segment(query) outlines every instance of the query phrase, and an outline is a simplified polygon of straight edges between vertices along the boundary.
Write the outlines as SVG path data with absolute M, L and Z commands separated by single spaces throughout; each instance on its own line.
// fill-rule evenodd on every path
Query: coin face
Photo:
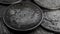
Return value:
M 19 26 L 25 24 L 25 25 L 34 23 L 38 22 L 39 18 L 40 18 L 39 15 L 41 13 L 37 12 L 36 12 L 30 8 L 26 8 L 28 7 L 24 8 L 23 9 L 23 10 L 18 9 L 14 10 L 16 9 L 13 10 L 13 9 L 10 11 L 11 17 L 10 16 L 11 21 L 16 21 L 17 24 L 19 24 Z
M 45 17 L 41 25 L 45 28 L 53 31 L 60 32 L 60 10 L 54 10 L 52 11 L 48 11 L 43 14 L 45 14 L 44 17 Z
M 52 9 L 59 9 L 60 7 L 60 0 L 34 0 L 37 4 L 45 8 Z
M 20 4 L 15 4 L 9 7 L 8 8 L 6 14 L 5 12 L 5 17 L 4 18 L 6 23 L 7 21 L 6 25 L 7 24 L 11 27 L 18 30 L 25 30 L 33 28 L 37 27 L 35 26 L 41 23 L 38 23 L 41 21 L 42 17 L 42 11 L 36 6 L 34 5 L 36 4 L 32 4 L 28 2 Z M 5 18 L 6 18 L 6 19 L 5 20 Z M 9 22 L 9 23 L 8 24 L 8 22 Z
M 21 2 L 23 0 L 0 0 L 0 3 L 7 4 L 13 4 Z

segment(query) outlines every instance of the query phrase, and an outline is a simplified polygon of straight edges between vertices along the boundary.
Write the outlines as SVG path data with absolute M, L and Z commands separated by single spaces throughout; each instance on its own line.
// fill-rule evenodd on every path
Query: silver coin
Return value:
M 8 7 L 4 13 L 4 17 L 3 18 L 6 25 L 11 28 L 15 30 L 22 31 L 32 30 L 33 29 L 40 25 L 41 22 L 43 17 L 42 12 L 42 11 L 38 6 L 33 3 L 28 1 L 29 2 L 21 2 L 23 3 L 19 4 L 20 3 L 12 5 Z M 9 23 L 8 24 L 8 22 L 9 22 Z M 40 23 L 39 24 L 39 22 L 40 22 Z
M 41 25 L 45 28 L 53 31 L 60 32 L 60 10 L 54 10 L 52 11 L 48 11 L 44 13 L 44 19 Z
M 60 7 L 60 0 L 34 0 L 37 4 L 45 8 L 52 9 L 59 9 Z

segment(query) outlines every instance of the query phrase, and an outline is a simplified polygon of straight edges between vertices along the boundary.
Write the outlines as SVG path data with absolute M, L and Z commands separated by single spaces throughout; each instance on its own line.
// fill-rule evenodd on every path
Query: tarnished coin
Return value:
M 60 7 L 60 0 L 34 0 L 37 4 L 45 8 L 52 9 L 59 9 Z
M 60 32 L 60 10 L 54 10 L 52 11 L 48 11 L 44 13 L 44 19 L 41 25 L 45 28 L 53 31 Z
M 3 19 L 6 25 L 11 28 L 15 30 L 22 31 L 32 30 L 33 29 L 40 25 L 41 22 L 43 18 L 42 11 L 38 6 L 31 2 L 27 1 L 26 2 L 22 2 L 17 4 L 14 4 L 8 7 L 4 13 L 4 15 Z

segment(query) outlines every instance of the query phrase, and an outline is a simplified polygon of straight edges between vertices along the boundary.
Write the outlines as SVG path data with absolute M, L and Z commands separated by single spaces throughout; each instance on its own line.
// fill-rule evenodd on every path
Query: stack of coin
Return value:
M 45 10 L 43 11 L 44 13 L 44 19 L 41 24 L 43 27 L 49 30 L 57 32 L 60 32 L 60 0 L 35 0 L 33 1 L 41 7 L 46 8 L 42 10 Z M 49 9 L 49 10 L 48 11 L 48 9 Z

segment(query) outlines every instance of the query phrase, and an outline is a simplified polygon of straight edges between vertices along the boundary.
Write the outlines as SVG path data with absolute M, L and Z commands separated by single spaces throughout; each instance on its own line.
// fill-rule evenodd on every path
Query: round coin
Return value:
M 60 0 L 34 0 L 34 2 L 38 4 L 40 6 L 45 7 L 43 8 L 54 9 L 59 9 L 60 7 Z
M 60 10 L 54 10 L 52 11 L 48 11 L 44 13 L 44 19 L 41 25 L 45 28 L 56 32 L 60 32 Z
M 24 31 L 31 30 L 35 28 L 40 25 L 41 22 L 43 17 L 42 16 L 42 11 L 38 6 L 33 3 L 29 2 L 24 2 L 16 4 L 15 4 L 8 7 L 4 13 L 4 15 L 3 19 L 6 25 L 11 28 L 15 30 Z

